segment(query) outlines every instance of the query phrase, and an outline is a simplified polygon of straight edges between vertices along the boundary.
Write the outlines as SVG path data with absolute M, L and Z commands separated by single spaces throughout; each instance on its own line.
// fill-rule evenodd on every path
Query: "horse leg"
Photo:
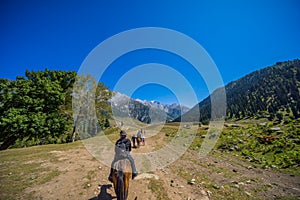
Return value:
M 124 182 L 124 192 L 125 200 L 127 199 L 128 195 L 129 185 L 129 181 L 132 175 L 130 174 L 132 173 L 125 173 Z
M 134 139 L 133 142 L 134 148 L 136 148 L 136 139 Z
M 118 175 L 117 180 L 118 178 L 117 184 L 118 192 L 117 196 L 117 200 L 126 200 L 125 196 L 125 192 L 124 187 L 125 187 L 124 182 L 124 173 L 122 171 L 118 171 Z
M 117 171 L 114 169 L 112 173 L 112 178 L 115 192 L 117 196 L 118 199 L 119 188 L 118 187 L 118 182 Z

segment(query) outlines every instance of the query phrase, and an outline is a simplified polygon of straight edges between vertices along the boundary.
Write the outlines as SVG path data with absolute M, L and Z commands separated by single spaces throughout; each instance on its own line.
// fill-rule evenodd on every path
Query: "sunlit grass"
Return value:
M 9 149 L 4 151 L 0 151 L 0 199 L 19 199 L 23 198 L 28 199 L 32 199 L 31 194 L 25 194 L 24 191 L 26 188 L 45 183 L 60 175 L 61 172 L 59 170 L 48 167 L 42 165 L 46 160 L 52 163 L 56 163 L 61 162 L 50 151 L 65 151 L 76 148 L 82 148 L 81 142 L 75 142 L 75 143 L 55 145 L 47 145 L 18 149 Z

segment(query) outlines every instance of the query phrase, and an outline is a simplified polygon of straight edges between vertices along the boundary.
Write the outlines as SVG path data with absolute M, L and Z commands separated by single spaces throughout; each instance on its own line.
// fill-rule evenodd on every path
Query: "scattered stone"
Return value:
M 276 169 L 279 168 L 275 165 L 271 165 L 271 167 Z
M 272 131 L 277 131 L 281 130 L 280 127 L 274 127 L 269 129 Z
M 229 150 L 230 151 L 234 151 L 236 149 L 234 147 L 230 147 Z
M 207 189 L 207 194 L 209 198 L 212 194 L 212 192 L 208 190 Z
M 235 169 L 231 170 L 236 173 L 238 171 Z
M 251 165 L 246 168 L 250 170 L 254 168 L 252 167 Z
M 252 195 L 250 192 L 244 191 L 245 194 L 249 196 L 253 196 Z
M 239 182 L 238 185 L 240 185 L 244 186 L 246 184 L 243 182 Z
M 215 184 L 216 185 L 211 186 L 216 189 L 220 189 L 220 186 L 219 186 Z
M 193 185 L 195 185 L 195 181 L 196 181 L 194 178 L 192 179 L 188 182 L 188 184 Z
M 238 139 L 239 144 L 240 143 L 244 143 L 244 141 L 240 139 Z
M 264 122 L 262 123 L 257 124 L 260 126 L 266 126 L 267 122 Z

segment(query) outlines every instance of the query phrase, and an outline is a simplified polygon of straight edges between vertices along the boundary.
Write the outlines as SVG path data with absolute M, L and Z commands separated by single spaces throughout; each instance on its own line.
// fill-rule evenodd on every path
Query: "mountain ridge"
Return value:
M 272 120 L 276 118 L 280 119 L 285 116 L 287 117 L 298 118 L 300 115 L 300 103 L 299 101 L 300 97 L 299 93 L 300 89 L 300 59 L 296 59 L 292 61 L 278 62 L 274 65 L 258 70 L 246 75 L 235 81 L 230 82 L 225 86 L 227 101 L 226 119 L 240 119 L 250 117 L 267 117 Z M 181 121 L 182 119 L 185 121 L 206 121 L 211 118 L 210 114 L 211 105 L 210 98 L 218 94 L 218 88 L 209 96 L 197 104 L 186 113 L 183 115 L 175 119 L 174 121 Z M 199 117 L 199 110 L 201 114 Z
M 171 121 L 189 110 L 189 108 L 175 103 L 171 104 L 164 104 L 159 102 L 155 100 L 149 101 L 139 99 L 135 99 L 131 98 L 124 94 L 118 93 L 120 92 L 115 92 L 113 96 L 110 101 L 112 108 L 113 113 L 115 117 L 130 117 L 138 120 L 144 123 L 148 123 L 167 121 Z

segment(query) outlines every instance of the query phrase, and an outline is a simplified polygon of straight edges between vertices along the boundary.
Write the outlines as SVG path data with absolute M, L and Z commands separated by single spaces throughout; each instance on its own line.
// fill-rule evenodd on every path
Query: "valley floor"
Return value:
M 233 157 L 230 155 L 214 150 L 210 155 L 204 158 L 200 159 L 197 153 L 193 151 L 188 151 L 180 158 L 167 167 L 157 171 L 141 174 L 134 180 L 130 181 L 130 187 L 129 200 L 136 199 L 149 200 L 162 199 L 179 200 L 196 199 L 200 200 L 219 199 L 300 199 L 300 176 L 285 174 L 269 169 L 264 169 L 254 166 L 249 162 L 242 161 L 239 157 Z M 52 145 L 33 147 L 21 149 L 13 149 L 0 152 L 1 160 L 0 170 L 1 174 L 1 188 L 0 199 L 63 199 L 110 200 L 116 198 L 112 185 L 107 179 L 109 172 L 109 168 L 91 156 L 84 146 L 79 141 L 74 144 L 60 145 Z M 153 141 L 152 142 L 150 137 L 145 146 L 142 146 L 138 149 L 133 149 L 133 152 L 145 152 L 154 147 L 158 143 Z

